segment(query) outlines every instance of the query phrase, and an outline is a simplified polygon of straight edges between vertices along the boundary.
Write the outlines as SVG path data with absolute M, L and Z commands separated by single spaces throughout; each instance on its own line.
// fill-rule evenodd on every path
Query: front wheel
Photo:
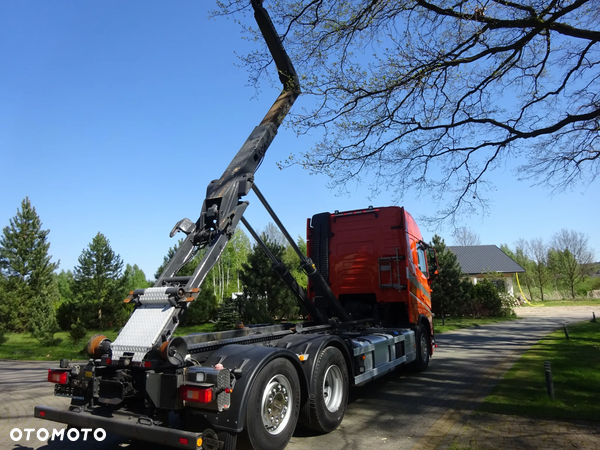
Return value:
M 414 369 L 420 372 L 424 371 L 428 368 L 430 356 L 429 353 L 430 344 L 429 346 L 430 338 L 425 327 L 421 324 L 416 327 L 415 331 L 416 347 L 417 358 L 414 364 Z
M 243 448 L 255 450 L 281 450 L 286 447 L 295 429 L 297 423 L 301 401 L 299 380 L 297 372 L 291 362 L 283 358 L 278 358 L 267 364 L 258 375 L 253 385 L 248 400 L 246 411 L 245 428 L 239 440 Z
M 305 425 L 312 430 L 325 433 L 330 432 L 337 428 L 343 420 L 348 398 L 349 383 L 347 367 L 342 353 L 336 347 L 328 347 L 319 354 L 314 371 L 309 399 L 305 407 L 304 413 Z

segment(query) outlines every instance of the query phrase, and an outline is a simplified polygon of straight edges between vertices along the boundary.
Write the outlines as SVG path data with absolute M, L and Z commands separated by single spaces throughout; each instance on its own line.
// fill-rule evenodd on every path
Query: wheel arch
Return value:
M 343 340 L 338 336 L 328 335 L 288 335 L 277 344 L 283 346 L 299 354 L 308 354 L 308 359 L 301 363 L 307 382 L 308 393 L 313 386 L 309 386 L 312 381 L 318 356 L 322 351 L 328 347 L 336 347 L 342 354 L 347 366 L 349 377 L 354 375 L 352 360 L 347 346 Z
M 423 325 L 429 337 L 429 352 L 430 356 L 433 355 L 433 342 L 434 334 L 433 330 L 432 317 L 431 319 L 428 317 L 420 313 L 419 317 L 418 324 Z
M 204 414 L 215 428 L 230 432 L 237 433 L 241 432 L 244 427 L 248 398 L 258 375 L 267 364 L 278 358 L 284 358 L 290 361 L 298 374 L 301 397 L 301 406 L 308 395 L 308 380 L 297 355 L 291 350 L 286 348 L 239 345 L 226 346 L 214 352 L 203 365 L 208 366 L 213 366 L 220 363 L 226 368 L 232 370 L 242 367 L 241 377 L 236 377 L 236 382 L 231 395 L 231 407 L 217 414 Z M 196 413 L 204 413 L 199 409 Z

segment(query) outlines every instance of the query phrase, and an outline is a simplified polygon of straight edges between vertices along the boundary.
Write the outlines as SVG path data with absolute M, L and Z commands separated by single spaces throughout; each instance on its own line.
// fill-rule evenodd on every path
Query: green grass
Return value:
M 184 336 L 188 334 L 194 333 L 205 332 L 211 332 L 215 331 L 215 323 L 204 323 L 204 324 L 193 326 L 182 326 L 178 327 L 175 333 L 176 336 Z
M 522 306 L 548 307 L 551 306 L 596 306 L 600 307 L 600 299 L 591 299 L 584 298 L 580 299 L 565 299 L 557 300 L 533 301 L 530 300 L 531 306 L 526 303 Z
M 584 322 L 568 326 L 570 340 L 566 340 L 562 328 L 541 340 L 520 358 L 518 362 L 506 373 L 503 379 L 486 399 L 479 409 L 484 412 L 524 416 L 538 418 L 583 420 L 600 421 L 600 335 L 600 323 Z M 551 362 L 556 400 L 550 400 L 547 394 L 545 380 L 544 361 Z
M 88 340 L 93 334 L 103 334 L 113 341 L 116 338 L 117 330 L 100 332 L 89 331 L 85 338 L 77 345 L 72 343 L 67 332 L 59 332 L 53 336 L 61 341 L 56 346 L 43 346 L 34 338 L 28 333 L 6 333 L 8 339 L 4 344 L 0 345 L 0 359 L 37 360 L 41 360 L 56 361 L 63 358 L 72 359 L 86 359 L 88 358 L 84 350 Z
M 41 360 L 56 361 L 64 358 L 72 360 L 84 360 L 88 358 L 85 349 L 87 342 L 92 335 L 101 334 L 114 341 L 118 333 L 118 329 L 104 331 L 88 331 L 85 338 L 76 345 L 72 343 L 67 332 L 59 332 L 53 336 L 61 341 L 56 346 L 43 346 L 34 338 L 28 333 L 6 333 L 7 340 L 4 344 L 0 345 L 0 359 L 25 360 Z M 176 335 L 181 336 L 192 333 L 201 332 L 209 332 L 214 330 L 214 324 L 208 323 L 203 325 L 180 327 L 176 330 Z
M 518 317 L 502 317 L 480 318 L 479 319 L 473 318 L 445 318 L 445 325 L 442 325 L 442 319 L 437 317 L 434 320 L 434 330 L 437 335 L 449 331 L 465 328 L 475 327 L 488 324 L 506 321 L 516 320 Z

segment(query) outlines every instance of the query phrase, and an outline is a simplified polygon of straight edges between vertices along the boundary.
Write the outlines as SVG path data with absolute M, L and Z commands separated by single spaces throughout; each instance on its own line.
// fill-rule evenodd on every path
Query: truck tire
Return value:
M 238 442 L 242 448 L 250 450 L 281 450 L 286 447 L 296 427 L 300 409 L 301 396 L 299 379 L 296 370 L 290 361 L 283 358 L 279 358 L 270 362 L 261 370 L 252 386 L 249 396 L 247 405 L 244 431 L 239 436 Z
M 316 362 L 311 383 L 309 398 L 304 408 L 304 424 L 312 430 L 324 433 L 331 432 L 339 426 L 343 419 L 348 400 L 349 380 L 346 362 L 340 350 L 334 347 L 327 347 L 320 353 Z
M 420 323 L 415 329 L 416 348 L 417 358 L 413 366 L 414 370 L 420 372 L 424 371 L 428 368 L 430 356 L 429 353 L 430 341 L 430 337 L 425 327 Z

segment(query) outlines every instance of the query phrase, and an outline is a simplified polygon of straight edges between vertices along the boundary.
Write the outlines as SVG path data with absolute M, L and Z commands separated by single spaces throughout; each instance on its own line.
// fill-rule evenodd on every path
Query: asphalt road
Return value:
M 416 374 L 409 373 L 391 374 L 353 391 L 344 421 L 338 429 L 326 435 L 316 436 L 299 429 L 288 446 L 289 450 L 321 449 L 447 449 L 458 434 L 474 409 L 517 358 L 530 346 L 548 333 L 564 324 L 590 319 L 594 309 L 590 307 L 556 307 L 552 308 L 521 308 L 518 312 L 520 320 L 445 333 L 437 337 L 438 346 L 427 372 Z M 33 418 L 34 405 L 59 406 L 67 407 L 68 399 L 53 396 L 52 385 L 46 381 L 47 368 L 55 363 L 2 360 L 0 364 L 0 449 L 24 450 L 35 449 L 101 450 L 132 449 L 148 449 L 148 443 L 132 442 L 111 435 L 101 442 L 97 442 L 90 437 L 87 441 L 48 443 L 38 440 L 34 431 L 27 441 L 24 433 L 20 441 L 12 441 L 10 434 L 13 429 L 48 429 L 65 427 L 58 424 Z M 152 446 L 153 450 L 166 450 L 166 447 Z

